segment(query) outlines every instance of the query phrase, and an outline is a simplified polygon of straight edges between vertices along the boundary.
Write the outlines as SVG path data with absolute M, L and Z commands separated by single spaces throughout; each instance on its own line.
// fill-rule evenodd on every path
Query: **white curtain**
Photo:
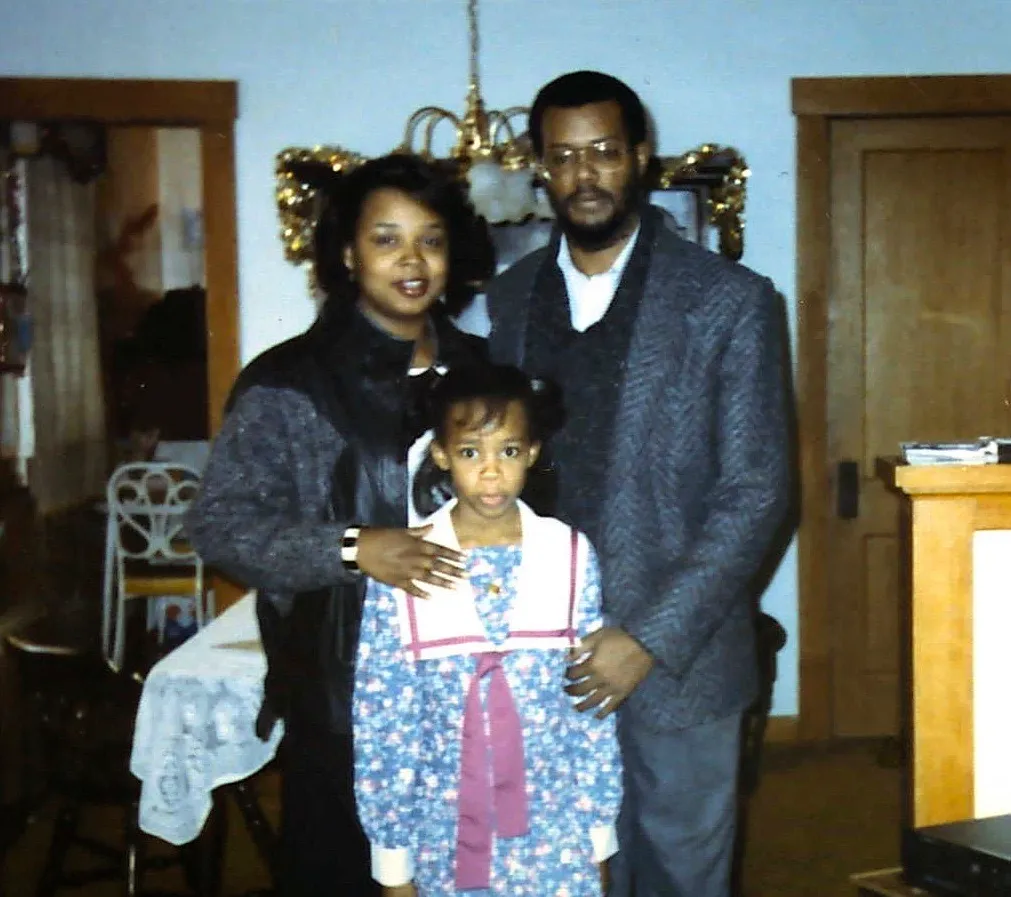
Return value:
M 6 374 L 0 375 L 0 452 L 0 457 L 13 460 L 16 474 L 22 485 L 27 485 L 27 469 L 28 461 L 34 453 L 34 424 L 32 411 L 31 375 L 30 364 L 24 375 Z
M 13 460 L 16 474 L 22 485 L 27 485 L 27 463 L 34 453 L 34 432 L 30 365 L 23 374 L 0 373 L 0 457 Z M 27 249 L 24 230 L 23 213 L 25 202 L 24 180 L 26 163 L 22 158 L 14 162 L 12 173 L 13 180 L 4 186 L 12 191 L 17 214 L 5 203 L 0 203 L 0 230 L 6 237 L 0 241 L 0 280 L 7 282 L 19 281 L 23 275 Z
M 95 186 L 74 183 L 61 162 L 47 157 L 32 158 L 27 165 L 27 196 L 26 209 L 29 301 L 35 320 L 35 335 L 30 357 L 34 411 L 35 453 L 28 467 L 30 487 L 41 514 L 67 508 L 104 492 L 107 460 L 95 277 L 96 238 Z

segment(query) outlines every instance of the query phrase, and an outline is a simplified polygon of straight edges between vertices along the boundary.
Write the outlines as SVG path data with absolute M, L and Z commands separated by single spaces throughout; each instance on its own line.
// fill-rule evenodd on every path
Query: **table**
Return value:
M 266 660 L 260 646 L 255 611 L 255 593 L 249 593 L 155 665 L 146 678 L 136 720 L 130 770 L 142 782 L 139 809 L 139 828 L 176 846 L 192 841 L 200 834 L 213 805 L 212 791 L 218 786 L 241 781 L 266 765 L 275 755 L 283 732 L 279 723 L 266 743 L 255 736 L 254 725 L 262 700 Z

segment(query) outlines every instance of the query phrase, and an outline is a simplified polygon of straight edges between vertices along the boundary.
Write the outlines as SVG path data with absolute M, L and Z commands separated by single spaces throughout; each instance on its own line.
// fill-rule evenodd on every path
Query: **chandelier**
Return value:
M 534 188 L 534 155 L 525 131 L 528 107 L 516 106 L 501 110 L 486 110 L 480 87 L 477 0 L 466 0 L 469 35 L 469 84 L 464 113 L 460 117 L 442 107 L 428 106 L 416 110 L 408 119 L 403 142 L 399 149 L 433 159 L 433 138 L 439 126 L 447 122 L 455 129 L 456 137 L 450 157 L 468 183 L 471 200 L 477 212 L 492 224 L 519 223 L 532 216 L 552 217 L 550 206 L 544 199 L 539 200 Z M 512 124 L 521 118 L 524 124 L 519 134 Z
M 526 129 L 527 107 L 518 106 L 488 111 L 481 94 L 477 0 L 466 0 L 469 41 L 469 82 L 462 116 L 438 106 L 423 106 L 408 116 L 402 142 L 396 149 L 449 164 L 466 183 L 476 211 L 492 225 L 508 225 L 555 217 L 543 189 L 539 187 L 536 160 Z M 693 191 L 700 199 L 702 214 L 718 235 L 719 251 L 738 260 L 743 252 L 744 212 L 748 167 L 735 148 L 707 143 L 680 155 L 654 158 L 646 177 L 649 191 Z M 280 236 L 287 260 L 297 265 L 313 263 L 313 238 L 321 191 L 335 174 L 350 171 L 368 158 L 335 144 L 310 147 L 289 147 L 276 154 L 275 193 L 281 228 Z M 446 158 L 437 159 L 435 136 L 450 130 L 452 145 Z
M 480 89 L 477 0 L 466 0 L 469 35 L 469 84 L 464 112 L 461 117 L 442 107 L 428 106 L 417 109 L 407 120 L 402 144 L 396 149 L 435 160 L 433 141 L 439 128 L 447 124 L 455 130 L 455 140 L 447 160 L 466 182 L 475 210 L 491 224 L 521 223 L 533 217 L 552 218 L 554 214 L 544 193 L 535 189 L 536 172 L 534 155 L 524 128 L 528 107 L 517 106 L 501 110 L 487 111 Z M 366 161 L 366 157 L 338 146 L 318 146 L 311 148 L 287 148 L 276 155 L 276 196 L 286 257 L 296 264 L 312 260 L 312 237 L 318 210 L 318 192 L 334 174 L 350 170 Z M 516 124 L 522 118 L 523 130 L 518 132 Z

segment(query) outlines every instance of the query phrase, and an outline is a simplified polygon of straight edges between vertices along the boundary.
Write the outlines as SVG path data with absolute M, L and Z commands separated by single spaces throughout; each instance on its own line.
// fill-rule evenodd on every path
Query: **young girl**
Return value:
M 582 636 L 602 625 L 599 571 L 589 540 L 559 521 L 538 516 L 518 498 L 545 434 L 545 398 L 517 368 L 489 366 L 451 370 L 434 389 L 431 402 L 435 436 L 430 450 L 436 465 L 450 475 L 456 498 L 429 518 L 431 539 L 465 552 L 466 580 L 453 589 L 431 588 L 427 601 L 377 583 L 369 584 L 363 617 L 353 704 L 356 788 L 360 818 L 372 848 L 373 875 L 389 897 L 440 897 L 459 894 L 522 897 L 600 897 L 608 859 L 617 849 L 615 827 L 621 793 L 621 769 L 613 715 L 601 720 L 575 710 L 563 690 L 565 670 Z

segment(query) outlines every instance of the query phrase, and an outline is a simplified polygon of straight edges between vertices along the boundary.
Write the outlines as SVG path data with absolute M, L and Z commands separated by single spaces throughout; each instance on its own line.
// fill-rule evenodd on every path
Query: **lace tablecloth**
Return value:
M 211 792 L 217 786 L 241 780 L 263 767 L 275 754 L 283 731 L 278 724 L 268 742 L 261 741 L 254 732 L 254 723 L 261 704 L 266 661 L 260 646 L 255 613 L 255 594 L 249 593 L 153 667 L 145 682 L 136 721 L 130 769 L 142 782 L 139 812 L 140 829 L 178 846 L 198 837 L 212 806 Z

